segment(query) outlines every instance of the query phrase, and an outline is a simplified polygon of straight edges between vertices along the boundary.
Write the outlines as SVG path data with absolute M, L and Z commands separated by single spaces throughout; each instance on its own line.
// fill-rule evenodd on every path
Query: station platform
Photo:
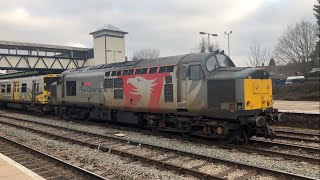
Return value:
M 278 100 L 274 100 L 274 108 L 279 110 L 281 112 L 294 113 L 313 114 L 320 114 L 320 102 L 316 101 L 292 101 Z
M 45 179 L 30 170 L 23 166 L 6 156 L 0 153 L 0 180 L 43 180 Z

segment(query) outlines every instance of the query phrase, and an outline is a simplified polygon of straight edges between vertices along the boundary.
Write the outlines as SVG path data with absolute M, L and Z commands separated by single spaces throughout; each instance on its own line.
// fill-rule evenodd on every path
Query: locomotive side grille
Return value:
M 166 84 L 165 83 L 164 88 L 165 102 L 173 102 L 173 84 Z
M 104 82 L 104 88 L 113 88 L 113 79 L 105 79 Z
M 123 79 L 121 78 L 118 78 L 114 79 L 114 88 L 123 88 Z
M 172 83 L 172 76 L 166 76 L 165 79 L 165 83 L 168 84 Z
M 226 102 L 235 102 L 235 81 L 233 80 L 217 81 L 213 80 L 209 80 L 208 83 L 208 107 L 211 108 L 216 108 L 221 107 L 221 103 Z
M 221 97 L 222 97 L 221 100 L 223 102 L 235 102 L 235 81 L 233 80 L 229 81 L 222 81 L 221 84 L 221 89 L 222 87 L 221 92 L 222 92 Z
M 221 91 L 221 83 L 216 81 L 209 80 L 208 83 L 208 106 L 209 108 L 214 107 L 220 107 L 221 99 L 221 95 L 220 97 Z
M 114 99 L 123 99 L 123 89 L 114 89 Z

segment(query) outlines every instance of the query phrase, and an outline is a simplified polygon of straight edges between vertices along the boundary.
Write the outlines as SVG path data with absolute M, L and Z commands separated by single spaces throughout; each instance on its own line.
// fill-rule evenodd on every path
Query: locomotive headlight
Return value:
M 242 103 L 237 103 L 237 109 L 242 109 Z

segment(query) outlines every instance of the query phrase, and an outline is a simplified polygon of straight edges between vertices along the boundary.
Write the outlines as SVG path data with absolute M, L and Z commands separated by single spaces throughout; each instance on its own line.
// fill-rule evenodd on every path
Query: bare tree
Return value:
M 209 45 L 207 41 L 204 37 L 202 37 L 199 44 L 199 48 L 200 52 L 206 52 L 206 48 L 208 52 L 212 52 L 216 50 L 220 49 L 220 47 L 219 43 L 216 42 L 212 44 L 210 43 Z
M 220 49 L 220 47 L 219 43 L 215 42 L 215 43 L 209 45 L 207 48 L 209 52 L 212 52 Z
M 292 26 L 288 26 L 286 30 L 278 40 L 278 44 L 277 44 L 274 52 L 276 60 L 280 63 L 284 64 L 285 63 L 291 63 L 295 65 L 300 71 L 305 73 L 309 71 L 312 67 L 314 63 L 311 57 L 313 51 L 315 51 L 317 39 L 317 26 L 309 22 L 303 20 Z
M 202 37 L 200 42 L 199 45 L 200 52 L 203 52 L 201 53 L 205 52 L 207 46 L 207 42 L 204 37 Z
M 134 50 L 133 57 L 134 62 L 135 60 L 148 59 L 152 59 L 156 58 L 160 56 L 160 51 L 158 49 L 144 48 L 146 49 L 142 49 L 135 51 Z
M 268 48 L 261 46 L 261 43 L 259 42 L 253 41 L 249 47 L 250 51 L 250 54 L 248 56 L 248 60 L 247 65 L 249 66 L 253 66 L 253 67 L 265 65 L 268 60 L 269 60 L 271 56 L 270 54 L 270 50 Z

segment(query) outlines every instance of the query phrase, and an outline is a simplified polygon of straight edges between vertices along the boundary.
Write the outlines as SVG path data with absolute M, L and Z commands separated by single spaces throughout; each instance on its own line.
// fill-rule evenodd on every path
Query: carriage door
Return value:
M 32 102 L 35 102 L 36 98 L 36 93 L 37 95 L 36 89 L 37 91 L 37 85 L 36 81 L 32 81 L 32 94 L 31 92 L 32 96 L 31 98 Z
M 187 88 L 188 82 L 187 81 L 188 74 L 188 65 L 184 64 L 180 66 L 180 71 L 178 81 L 179 79 L 178 86 L 179 84 L 178 97 L 178 109 L 180 110 L 187 109 Z
M 19 82 L 14 82 L 14 86 L 13 99 L 15 100 L 19 100 L 19 95 L 20 91 L 19 93 L 20 89 L 19 86 Z

